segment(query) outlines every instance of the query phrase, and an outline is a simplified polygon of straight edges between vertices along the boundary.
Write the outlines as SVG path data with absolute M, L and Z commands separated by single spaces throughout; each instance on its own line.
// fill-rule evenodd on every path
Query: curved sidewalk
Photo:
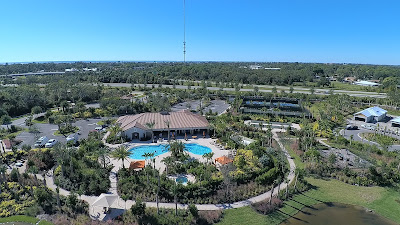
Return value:
M 238 208 L 251 205 L 251 204 L 266 200 L 271 196 L 271 190 L 260 195 L 241 201 L 232 203 L 220 204 L 195 204 L 198 210 L 216 210 L 234 208 Z M 276 133 L 283 130 L 273 129 L 273 137 L 277 142 L 280 147 L 286 156 L 290 166 L 290 170 L 288 176 L 288 184 L 283 181 L 280 185 L 280 190 L 285 190 L 287 185 L 293 182 L 295 177 L 295 169 L 296 167 L 294 162 L 281 142 L 279 137 Z M 103 220 L 107 215 L 103 213 L 103 207 L 93 207 L 92 204 L 99 196 L 91 196 L 83 195 L 78 197 L 81 199 L 88 202 L 89 206 L 89 213 L 92 218 L 97 219 Z M 118 196 L 118 200 L 109 208 L 118 209 L 129 209 L 136 202 L 132 200 L 125 201 Z M 45 177 L 47 187 L 55 191 L 57 186 L 54 183 L 53 176 L 52 172 Z M 117 194 L 116 187 L 116 178 L 115 174 L 111 173 L 110 175 L 111 187 L 109 193 Z M 159 208 L 166 208 L 175 209 L 175 203 L 159 203 Z M 70 192 L 64 189 L 59 188 L 59 194 L 66 196 L 70 195 Z M 157 207 L 156 202 L 145 202 L 147 207 Z M 185 209 L 189 206 L 186 204 L 182 204 L 178 203 L 178 209 Z M 274 188 L 273 195 L 275 197 L 278 193 L 277 188 Z M 38 174 L 38 178 L 43 180 L 42 176 Z

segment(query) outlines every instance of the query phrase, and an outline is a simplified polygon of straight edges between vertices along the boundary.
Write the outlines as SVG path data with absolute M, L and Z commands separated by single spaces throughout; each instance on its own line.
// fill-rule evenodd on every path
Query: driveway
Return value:
M 375 145 L 380 146 L 379 144 L 375 142 L 369 141 L 361 137 L 361 133 L 373 133 L 374 131 L 362 128 L 360 128 L 356 130 L 348 130 L 342 129 L 340 132 L 340 134 L 344 137 L 349 140 L 351 139 L 351 136 L 353 136 L 353 141 L 359 141 L 357 142 L 367 143 L 371 145 Z M 400 151 L 400 145 L 391 145 L 393 146 L 389 146 L 388 151 Z M 390 135 L 388 136 L 393 136 L 391 135 Z M 394 138 L 399 138 L 397 137 L 396 137 Z M 343 134 L 344 132 L 344 136 Z
M 11 122 L 11 124 L 5 125 L 0 125 L 1 127 L 6 128 L 8 127 L 6 126 L 10 126 L 13 125 L 25 128 L 28 126 L 25 126 L 25 120 L 30 116 L 24 116 L 22 117 L 17 119 Z M 41 113 L 33 115 L 33 119 L 35 119 L 41 116 L 43 116 L 46 114 L 44 113 Z

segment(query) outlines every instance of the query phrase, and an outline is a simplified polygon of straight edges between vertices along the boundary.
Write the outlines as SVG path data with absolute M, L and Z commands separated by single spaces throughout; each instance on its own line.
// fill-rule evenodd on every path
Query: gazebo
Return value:
M 139 160 L 141 161 L 134 161 L 130 163 L 129 169 L 135 170 L 138 169 L 143 169 L 145 166 L 145 161 L 143 160 Z
M 216 157 L 215 162 L 217 162 L 222 165 L 225 165 L 233 162 L 234 161 L 230 158 L 226 156 L 222 156 L 217 158 Z
M 104 211 L 107 212 L 107 209 L 111 208 L 112 204 L 118 199 L 118 196 L 114 194 L 104 194 L 104 193 L 100 195 L 92 204 L 93 210 L 95 206 L 96 207 L 103 207 Z

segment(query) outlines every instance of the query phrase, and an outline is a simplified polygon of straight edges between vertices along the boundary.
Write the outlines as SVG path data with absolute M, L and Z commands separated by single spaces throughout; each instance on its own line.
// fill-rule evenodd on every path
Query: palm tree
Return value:
M 162 158 L 162 163 L 163 161 L 166 167 L 166 175 L 170 174 L 169 173 L 169 169 L 171 165 L 175 162 L 175 159 L 173 157 L 169 156 L 167 158 L 166 156 L 163 160 Z
M 278 189 L 277 189 L 278 191 L 277 195 L 279 199 L 280 186 L 282 181 L 282 178 L 280 177 L 279 176 L 277 180 L 278 184 Z
M 114 141 L 113 143 L 115 144 L 117 138 L 118 132 L 119 134 L 122 130 L 119 124 L 115 124 L 114 126 L 110 128 L 110 131 L 113 136 L 114 134 L 114 138 L 113 142 Z
M 207 162 L 208 165 L 209 161 L 211 161 L 213 156 L 214 156 L 214 153 L 212 152 L 208 153 L 203 154 L 203 158 L 205 158 Z
M 68 159 L 69 159 L 70 153 L 64 146 L 60 144 L 56 144 L 53 148 L 54 155 L 57 162 L 61 167 L 61 171 L 63 176 L 65 175 L 65 165 Z
M 129 154 L 131 154 L 129 150 L 123 146 L 119 146 L 118 148 L 114 150 L 111 154 L 111 157 L 115 159 L 120 160 L 122 161 L 122 165 L 125 170 L 124 161 L 125 160 L 131 155 Z
M 158 179 L 158 183 L 156 193 L 156 202 L 157 210 L 157 214 L 159 214 L 159 200 L 160 184 L 160 175 L 157 170 L 156 174 L 157 172 Z
M 108 156 L 110 152 L 110 150 L 106 147 L 102 147 L 98 149 L 96 153 L 98 160 L 99 158 L 102 164 L 103 164 L 103 168 L 106 168 L 107 160 Z
M 154 134 L 153 129 L 155 125 L 155 121 L 154 120 L 151 122 L 149 122 L 145 124 L 151 131 L 152 137 L 152 143 L 154 140 Z
M 314 87 L 311 87 L 310 90 L 311 95 L 314 95 L 315 91 Z
M 272 204 L 272 200 L 274 188 L 275 182 L 275 180 L 272 184 L 271 192 L 269 202 L 270 206 Z
M 285 196 L 285 200 L 287 200 L 288 196 L 288 190 L 289 184 L 289 180 L 286 176 L 285 180 L 286 186 Z
M 6 189 L 8 188 L 7 185 L 6 171 L 6 167 L 3 165 L 0 166 L 0 194 L 2 192 L 1 187 L 2 185 L 1 184 L 3 184 L 3 182 Z
M 142 157 L 144 157 L 146 162 L 146 164 L 148 164 L 148 160 L 151 156 L 151 153 L 147 153 L 147 152 L 143 154 Z
M 169 144 L 169 149 L 171 152 L 173 157 L 176 158 L 183 153 L 185 149 L 185 144 L 184 146 L 183 142 L 179 141 L 175 141 Z
M 168 121 L 164 121 L 164 122 L 166 125 L 168 129 L 168 143 L 170 140 L 170 121 L 166 120 Z
M 66 109 L 69 108 L 69 103 L 68 102 L 64 100 L 64 101 L 61 102 L 60 105 L 61 106 L 64 113 L 65 113 Z
M 177 198 L 178 190 L 176 182 L 173 183 L 175 183 L 173 187 L 172 185 L 171 193 L 174 195 L 175 211 L 175 215 L 177 215 Z

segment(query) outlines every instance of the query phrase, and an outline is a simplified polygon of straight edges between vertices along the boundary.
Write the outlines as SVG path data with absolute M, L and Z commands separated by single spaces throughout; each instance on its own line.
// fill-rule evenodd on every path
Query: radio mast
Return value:
M 184 64 L 186 61 L 186 44 L 185 37 L 186 39 L 185 32 L 186 34 L 185 21 L 185 0 L 183 2 L 183 24 L 184 28 L 183 37 L 183 54 Z

